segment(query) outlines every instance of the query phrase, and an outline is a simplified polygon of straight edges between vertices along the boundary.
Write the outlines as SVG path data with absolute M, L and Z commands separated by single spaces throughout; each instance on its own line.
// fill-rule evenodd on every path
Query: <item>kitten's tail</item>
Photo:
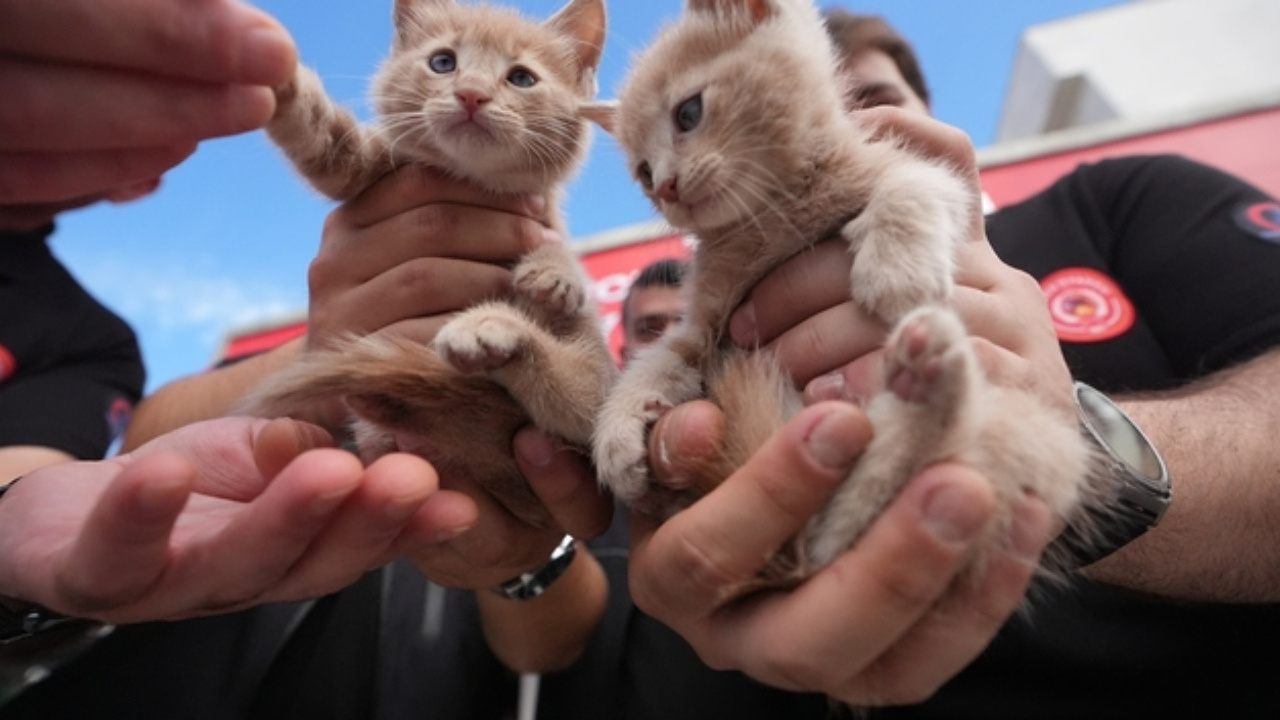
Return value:
M 725 418 L 725 432 L 720 455 L 713 460 L 716 466 L 706 469 L 713 484 L 720 482 L 744 464 L 779 429 L 803 408 L 803 401 L 793 382 L 774 357 L 768 353 L 729 352 L 721 366 L 708 379 L 708 397 L 723 410 Z
M 501 421 L 512 423 L 522 414 L 505 393 L 495 392 L 493 383 L 483 376 L 462 375 L 442 361 L 431 347 L 405 339 L 372 335 L 342 339 L 328 349 L 311 353 L 266 378 L 237 404 L 237 413 L 266 417 L 288 416 L 312 421 L 344 414 L 346 410 L 386 427 L 409 430 L 443 416 L 452 403 L 464 403 L 483 417 L 487 412 L 495 424 Z

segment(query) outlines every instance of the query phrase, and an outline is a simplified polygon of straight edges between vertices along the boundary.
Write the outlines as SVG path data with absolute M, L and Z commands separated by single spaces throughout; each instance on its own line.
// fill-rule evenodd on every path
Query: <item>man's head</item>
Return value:
M 854 14 L 838 8 L 828 8 L 822 11 L 841 62 L 841 71 L 854 80 L 848 104 L 851 109 L 887 105 L 893 105 L 908 110 L 930 114 L 929 93 L 915 52 L 911 45 L 879 16 Z
M 621 349 L 624 362 L 630 360 L 638 350 L 656 341 L 668 327 L 678 321 L 684 314 L 686 302 L 680 290 L 687 268 L 686 262 L 674 259 L 663 259 L 646 266 L 635 278 L 622 305 L 623 344 Z

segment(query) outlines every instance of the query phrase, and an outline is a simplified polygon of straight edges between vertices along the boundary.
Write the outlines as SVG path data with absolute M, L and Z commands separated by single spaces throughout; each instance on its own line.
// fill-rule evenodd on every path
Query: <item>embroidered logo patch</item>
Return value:
M 1267 241 L 1280 243 L 1280 202 L 1272 201 L 1264 201 L 1242 206 L 1235 211 L 1234 218 L 1236 225 L 1245 232 Z
M 10 351 L 2 345 L 0 345 L 0 383 L 4 382 L 14 375 L 17 369 L 17 364 L 16 360 Z
M 1058 337 L 1065 342 L 1083 343 L 1102 342 L 1120 336 L 1132 328 L 1136 315 L 1133 305 L 1113 279 L 1095 270 L 1087 268 L 1067 268 L 1051 274 L 1041 282 Z
M 133 407 L 129 400 L 123 397 L 115 397 L 109 405 L 106 415 L 106 419 L 113 439 L 122 436 L 131 418 Z

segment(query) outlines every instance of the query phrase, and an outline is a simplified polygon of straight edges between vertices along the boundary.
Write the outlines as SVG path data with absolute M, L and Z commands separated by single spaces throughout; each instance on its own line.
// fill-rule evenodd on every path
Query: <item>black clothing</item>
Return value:
M 60 449 L 80 459 L 101 459 L 127 421 L 131 409 L 141 396 L 145 377 L 137 341 L 131 327 L 89 295 L 51 254 L 47 241 L 52 225 L 33 233 L 0 235 L 0 446 L 31 445 Z

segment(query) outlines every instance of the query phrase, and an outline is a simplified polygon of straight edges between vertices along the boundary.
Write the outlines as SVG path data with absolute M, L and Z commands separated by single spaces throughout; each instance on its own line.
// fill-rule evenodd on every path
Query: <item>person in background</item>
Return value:
M 621 309 L 623 340 L 621 351 L 624 363 L 629 361 L 638 350 L 653 343 L 682 318 L 686 304 L 680 289 L 688 269 L 686 262 L 675 258 L 665 258 L 653 262 L 641 269 L 629 287 Z

